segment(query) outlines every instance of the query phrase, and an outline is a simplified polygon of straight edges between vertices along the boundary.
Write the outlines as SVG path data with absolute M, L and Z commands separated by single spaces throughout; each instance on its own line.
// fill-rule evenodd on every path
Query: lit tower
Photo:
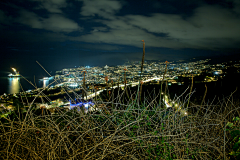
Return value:
M 109 67 L 110 66 L 105 65 L 107 66 L 104 67 L 106 71 L 107 73 L 107 71 Z

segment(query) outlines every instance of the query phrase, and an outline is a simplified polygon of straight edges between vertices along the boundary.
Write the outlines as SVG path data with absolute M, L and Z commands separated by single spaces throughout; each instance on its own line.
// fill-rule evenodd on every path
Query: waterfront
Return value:
M 30 61 L 27 59 L 23 59 L 23 57 L 14 56 L 4 61 L 1 58 L 0 63 L 0 69 L 1 67 L 0 74 L 0 95 L 5 94 L 3 93 L 10 94 L 16 91 L 22 91 L 21 87 L 19 86 L 20 87 L 14 89 L 12 88 L 13 82 L 14 82 L 15 85 L 17 81 L 12 81 L 11 82 L 8 76 L 8 75 L 13 72 L 12 68 L 15 68 L 18 72 L 19 70 L 20 75 L 23 76 L 34 84 L 34 76 L 37 87 L 43 87 L 43 82 L 39 80 L 46 76 L 50 76 L 35 62 L 37 61 Z M 34 87 L 30 84 L 25 79 L 21 77 L 20 79 L 20 83 L 25 91 L 30 89 L 34 89 Z M 45 68 L 49 73 L 54 75 L 56 68 L 57 67 L 52 66 L 44 65 Z M 42 60 L 38 58 L 38 61 L 42 62 Z
M 27 77 L 26 78 L 27 80 L 24 79 L 25 78 L 20 77 L 15 77 L 11 78 L 6 75 L 2 74 L 1 73 L 0 82 L 1 87 L 0 91 L 0 95 L 4 94 L 4 93 L 8 94 L 12 94 L 17 93 L 24 91 L 35 89 L 33 85 L 32 85 L 27 81 L 28 79 L 30 81 L 39 88 L 45 87 L 49 85 L 53 80 L 54 79 L 48 80 L 39 80 L 43 77 L 35 77 L 35 83 L 34 80 L 34 76 L 33 78 Z

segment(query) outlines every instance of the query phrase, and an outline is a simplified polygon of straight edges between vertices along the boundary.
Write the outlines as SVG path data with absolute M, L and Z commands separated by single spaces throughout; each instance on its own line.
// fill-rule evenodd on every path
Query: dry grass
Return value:
M 103 159 L 221 159 L 228 158 L 229 148 L 229 138 L 224 129 L 227 121 L 231 121 L 233 117 L 239 116 L 239 104 L 236 104 L 230 97 L 220 100 L 218 104 L 197 106 L 191 103 L 188 108 L 184 109 L 188 111 L 188 117 L 169 108 L 165 109 L 162 104 L 157 103 L 155 99 L 150 99 L 150 97 L 145 97 L 144 104 L 138 105 L 137 98 L 133 101 L 132 100 L 125 104 L 99 101 L 95 101 L 96 106 L 101 106 L 101 111 L 96 111 L 85 114 L 80 110 L 74 109 L 75 110 L 64 111 L 59 108 L 52 114 L 35 114 L 36 111 L 29 109 L 25 117 L 20 117 L 23 115 L 17 115 L 18 119 L 10 117 L 1 120 L 1 147 L 0 156 L 4 159 Z M 188 106 L 183 103 L 181 107 Z

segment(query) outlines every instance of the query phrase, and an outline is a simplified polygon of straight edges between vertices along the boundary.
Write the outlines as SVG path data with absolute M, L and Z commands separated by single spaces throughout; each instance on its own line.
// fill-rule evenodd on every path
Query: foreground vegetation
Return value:
M 36 110 L 29 109 L 26 113 L 14 112 L 6 118 L 1 118 L 1 147 L 0 156 L 4 159 L 117 159 L 199 159 L 237 159 L 238 153 L 239 129 L 240 125 L 235 117 L 239 117 L 239 102 L 232 99 L 232 97 L 227 97 L 219 101 L 219 103 L 214 105 L 209 104 L 195 105 L 191 103 L 189 105 L 182 103 L 178 107 L 187 110 L 187 115 L 182 114 L 179 110 L 171 108 L 165 108 L 164 104 L 146 96 L 142 104 L 139 102 L 136 93 L 136 99 L 128 100 L 126 104 L 99 101 L 95 101 L 95 106 L 101 110 L 85 113 L 77 108 L 72 110 L 66 111 L 56 107 L 55 114 L 51 114 L 45 109 L 43 113 Z M 173 101 L 178 102 L 177 98 Z

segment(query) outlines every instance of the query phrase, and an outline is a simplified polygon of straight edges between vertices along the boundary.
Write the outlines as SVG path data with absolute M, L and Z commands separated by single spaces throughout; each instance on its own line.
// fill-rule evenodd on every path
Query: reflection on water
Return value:
M 12 78 L 7 78 L 9 79 L 9 83 L 8 92 L 10 94 L 19 93 L 20 91 L 20 77 L 14 77 Z
M 36 88 L 33 86 L 28 82 L 24 79 L 19 77 L 14 77 L 5 79 L 6 81 L 6 86 L 3 87 L 5 87 L 5 91 L 3 91 L 3 93 L 12 94 L 22 92 L 22 89 L 25 91 L 30 90 L 32 90 Z M 39 80 L 39 82 L 40 83 L 36 84 L 38 88 L 45 88 L 53 81 L 52 80 L 47 80 L 49 79 L 45 80 Z M 34 83 L 32 84 L 35 84 L 33 79 L 28 80 Z M 52 85 L 54 85 L 53 83 Z M 2 90 L 4 90 L 3 88 Z M 22 85 L 22 88 L 21 87 Z
M 46 88 L 49 84 L 49 80 L 43 80 L 43 88 Z

